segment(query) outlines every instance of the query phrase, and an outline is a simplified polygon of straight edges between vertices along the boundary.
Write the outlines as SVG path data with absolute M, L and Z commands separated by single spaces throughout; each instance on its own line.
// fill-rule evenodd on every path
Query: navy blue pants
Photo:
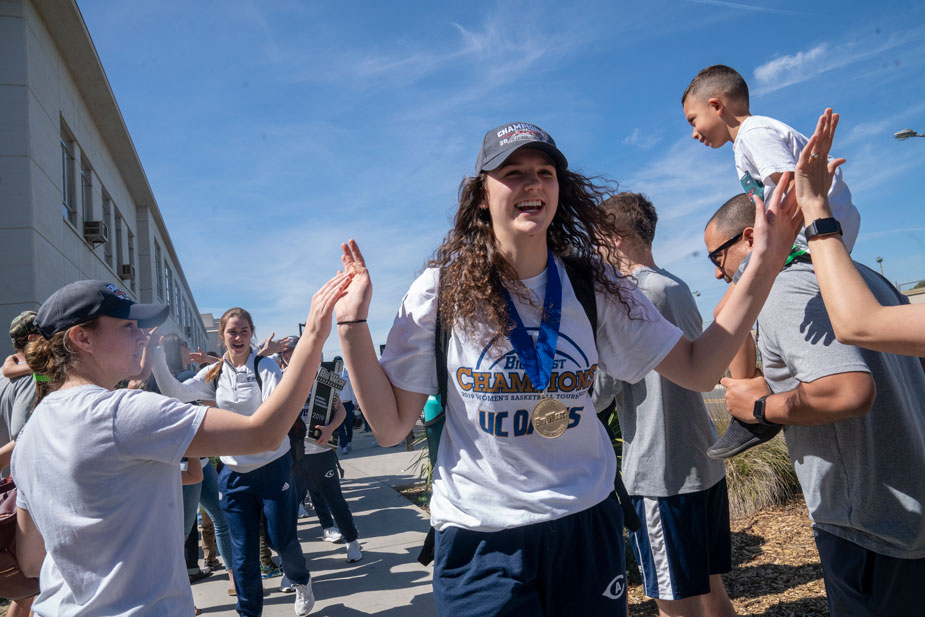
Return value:
M 338 444 L 342 448 L 352 442 L 355 417 L 353 402 L 343 402 L 346 413 L 345 419 L 337 429 L 338 439 Z
M 259 568 L 260 511 L 266 516 L 267 544 L 280 555 L 284 571 L 291 581 L 298 584 L 308 584 L 310 577 L 297 535 L 298 503 L 291 466 L 289 452 L 252 472 L 240 473 L 233 471 L 226 465 L 219 474 L 219 488 L 221 496 L 221 507 L 226 516 L 233 547 L 232 571 L 237 592 L 237 612 L 244 617 L 258 617 L 262 614 L 263 588 Z
M 322 528 L 330 528 L 336 523 L 345 541 L 349 543 L 358 537 L 351 512 L 341 490 L 336 454 L 332 449 L 324 452 L 304 455 L 296 464 L 295 474 L 297 493 L 300 502 L 304 500 L 306 492 L 310 492 L 312 496 L 312 503 Z
M 611 496 L 596 506 L 561 519 L 494 532 L 479 532 L 450 527 L 436 533 L 434 572 L 434 595 L 438 613 L 445 617 L 556 617 L 566 615 L 626 617 L 626 589 L 622 510 L 615 496 Z
M 919 615 L 923 612 L 920 586 L 925 582 L 925 559 L 900 559 L 879 554 L 815 527 L 814 534 L 822 565 L 826 592 L 831 617 L 882 616 Z

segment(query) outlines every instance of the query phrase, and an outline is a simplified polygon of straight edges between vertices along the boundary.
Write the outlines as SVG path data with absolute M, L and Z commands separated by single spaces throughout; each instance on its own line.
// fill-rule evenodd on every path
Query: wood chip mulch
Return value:
M 745 616 L 788 617 L 826 617 L 828 613 L 821 568 L 808 514 L 801 498 L 788 505 L 780 507 L 769 507 L 750 517 L 731 521 L 733 561 L 733 571 L 723 576 L 727 592 L 738 614 Z M 643 597 L 641 585 L 629 585 L 629 617 L 656 617 L 658 613 L 655 602 Z

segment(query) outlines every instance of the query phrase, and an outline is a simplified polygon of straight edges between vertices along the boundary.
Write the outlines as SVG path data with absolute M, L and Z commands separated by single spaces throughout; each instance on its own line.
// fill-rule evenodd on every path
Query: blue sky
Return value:
M 704 66 L 723 62 L 739 70 L 750 84 L 752 113 L 775 117 L 809 134 L 825 105 L 843 114 L 833 153 L 849 160 L 843 171 L 863 219 L 854 258 L 875 268 L 880 255 L 887 278 L 900 283 L 925 278 L 925 198 L 917 183 L 925 174 L 925 138 L 896 142 L 892 132 L 909 127 L 925 133 L 925 6 L 920 2 L 794 2 L 698 0 L 627 2 L 317 2 L 236 0 L 136 2 L 77 0 L 158 201 L 200 310 L 218 314 L 237 304 L 252 311 L 259 335 L 293 333 L 305 317 L 312 293 L 339 268 L 339 242 L 355 236 L 367 256 L 375 285 L 370 325 L 377 343 L 384 339 L 404 293 L 448 230 L 460 180 L 472 171 L 482 136 L 490 128 L 511 121 L 529 121 L 551 132 L 573 168 L 619 181 L 622 189 L 647 193 L 661 214 L 654 247 L 656 262 L 687 280 L 706 319 L 724 290 L 704 255 L 702 231 L 707 218 L 738 188 L 730 145 L 715 151 L 693 141 L 679 99 L 689 80 Z M 325 352 L 339 346 L 333 334 Z

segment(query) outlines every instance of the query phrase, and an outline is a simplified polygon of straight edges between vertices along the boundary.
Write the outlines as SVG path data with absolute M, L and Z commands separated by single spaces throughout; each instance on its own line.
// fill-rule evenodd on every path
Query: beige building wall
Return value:
M 117 285 L 136 301 L 171 303 L 171 317 L 160 331 L 179 333 L 194 348 L 205 342 L 207 334 L 144 171 L 80 12 L 74 0 L 0 0 L 0 261 L 0 326 L 5 327 L 21 310 L 34 309 L 55 290 L 76 279 L 100 279 Z M 87 238 L 84 224 L 101 221 L 109 231 L 106 243 Z M 11 352 L 9 337 L 1 336 L 0 353 Z

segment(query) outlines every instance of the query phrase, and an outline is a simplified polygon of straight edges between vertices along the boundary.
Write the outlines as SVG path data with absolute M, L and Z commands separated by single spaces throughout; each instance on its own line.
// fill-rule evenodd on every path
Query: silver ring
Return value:
M 816 159 L 820 158 L 820 154 L 816 152 L 812 152 L 810 156 L 812 159 Z

